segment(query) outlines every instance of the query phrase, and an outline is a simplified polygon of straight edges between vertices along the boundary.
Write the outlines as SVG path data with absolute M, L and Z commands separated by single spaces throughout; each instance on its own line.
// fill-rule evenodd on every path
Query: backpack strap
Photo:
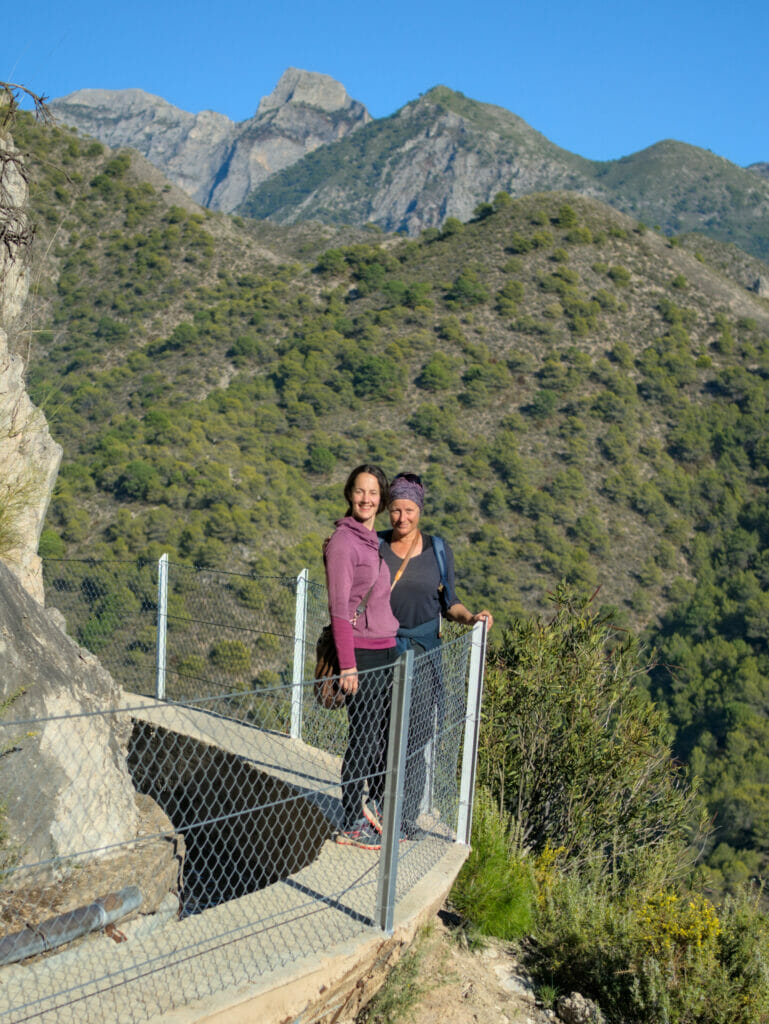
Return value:
M 439 595 L 442 606 L 445 612 L 447 609 L 447 588 L 448 584 L 447 575 L 447 565 L 444 541 L 440 536 L 432 535 L 432 544 L 439 570 L 441 581 L 439 588 Z

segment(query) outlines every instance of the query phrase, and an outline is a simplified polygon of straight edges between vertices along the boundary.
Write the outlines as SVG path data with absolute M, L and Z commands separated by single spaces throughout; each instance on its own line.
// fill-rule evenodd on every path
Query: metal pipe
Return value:
M 166 696 L 167 629 L 168 579 L 168 554 L 164 553 L 160 558 L 158 564 L 157 613 L 156 660 L 156 696 L 158 700 L 165 700 Z
M 54 917 L 38 925 L 4 937 L 0 941 L 0 965 L 14 963 L 65 944 L 92 931 L 106 927 L 140 906 L 142 902 L 142 895 L 138 886 L 128 886 L 115 893 L 111 893 L 87 905 Z

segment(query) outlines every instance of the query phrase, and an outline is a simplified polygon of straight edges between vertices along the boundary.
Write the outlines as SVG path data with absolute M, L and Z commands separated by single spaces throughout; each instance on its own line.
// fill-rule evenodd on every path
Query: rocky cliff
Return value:
M 336 141 L 371 119 L 364 106 L 350 98 L 343 86 L 328 76 L 291 68 L 284 73 L 273 92 L 262 99 L 254 116 L 238 124 L 221 114 L 206 110 L 194 115 L 138 89 L 116 91 L 83 89 L 51 102 L 51 108 L 58 119 L 114 147 L 129 146 L 136 149 L 201 204 L 227 212 L 234 210 L 259 183 L 325 143 Z
M 0 909 L 0 935 L 46 918 L 53 909 L 68 909 L 107 891 L 129 870 L 140 881 L 144 912 L 159 905 L 169 888 L 175 888 L 178 868 L 174 853 L 158 834 L 174 834 L 168 819 L 150 799 L 137 797 L 125 760 L 131 733 L 131 717 L 114 712 L 124 701 L 122 691 L 95 658 L 62 633 L 55 619 L 44 609 L 41 564 L 37 552 L 39 535 L 61 456 L 61 448 L 52 441 L 44 415 L 34 407 L 25 392 L 22 355 L 12 349 L 27 290 L 26 254 L 31 236 L 25 213 L 27 193 L 24 165 L 9 136 L 0 137 L 0 868 L 5 880 Z M 139 845 L 132 843 L 142 834 L 148 839 Z
M 37 552 L 40 534 L 61 457 L 61 448 L 51 437 L 44 416 L 31 403 L 24 386 L 24 359 L 15 345 L 22 307 L 28 291 L 26 255 L 30 234 L 25 212 L 27 189 L 23 166 L 10 138 L 0 136 L 0 557 L 18 577 L 24 587 L 39 601 L 43 601 L 42 571 Z

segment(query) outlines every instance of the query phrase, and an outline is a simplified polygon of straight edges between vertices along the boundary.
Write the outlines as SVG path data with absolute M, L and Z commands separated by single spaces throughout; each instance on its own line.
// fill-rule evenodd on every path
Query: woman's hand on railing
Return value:
M 475 614 L 469 611 L 460 601 L 451 606 L 446 614 L 447 618 L 452 621 L 469 626 L 472 626 L 481 621 L 485 621 L 486 625 L 487 631 L 491 629 L 493 625 L 493 616 L 487 609 L 483 609 L 479 612 Z

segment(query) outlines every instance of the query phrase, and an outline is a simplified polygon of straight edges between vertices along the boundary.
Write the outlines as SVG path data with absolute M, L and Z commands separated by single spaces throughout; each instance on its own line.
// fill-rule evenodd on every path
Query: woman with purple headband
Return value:
M 389 570 L 393 584 L 390 596 L 391 607 L 398 622 L 397 644 L 399 652 L 412 648 L 417 656 L 432 652 L 427 658 L 418 658 L 410 715 L 403 815 L 403 825 L 407 834 L 414 834 L 424 800 L 427 771 L 425 752 L 435 731 L 440 735 L 446 708 L 446 696 L 441 673 L 440 634 L 440 617 L 469 626 L 483 620 L 489 630 L 494 618 L 486 608 L 474 614 L 458 599 L 454 587 L 454 558 L 450 546 L 440 538 L 420 532 L 420 518 L 424 507 L 425 491 L 421 478 L 414 473 L 399 473 L 390 484 L 388 508 L 392 529 L 380 533 L 382 556 Z M 369 817 L 367 806 L 363 812 Z

